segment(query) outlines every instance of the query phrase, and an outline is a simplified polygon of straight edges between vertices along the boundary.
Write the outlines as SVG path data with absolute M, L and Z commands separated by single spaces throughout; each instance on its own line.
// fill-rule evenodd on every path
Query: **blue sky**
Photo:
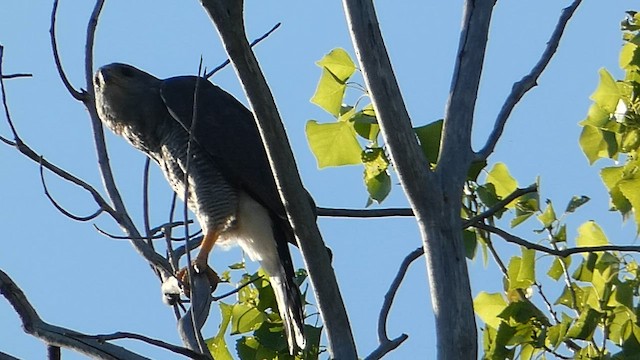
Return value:
M 6 145 L 0 150 L 0 223 L 3 229 L 0 267 L 20 285 L 44 320 L 86 333 L 137 332 L 178 344 L 172 311 L 161 303 L 158 283 L 149 268 L 126 241 L 109 239 L 97 233 L 91 223 L 77 223 L 61 215 L 44 196 L 36 165 Z M 629 1 L 585 1 L 570 23 L 557 55 L 534 89 L 515 110 L 490 162 L 504 161 L 523 187 L 541 176 L 541 197 L 557 201 L 561 209 L 573 195 L 589 195 L 592 199 L 570 222 L 568 238 L 574 239 L 576 226 L 589 219 L 596 219 L 614 243 L 633 243 L 634 224 L 620 225 L 619 215 L 607 212 L 608 198 L 595 167 L 590 167 L 578 146 L 579 125 L 591 103 L 588 98 L 598 82 L 597 70 L 604 66 L 618 76 L 617 55 L 621 44 L 619 26 Z M 319 206 L 361 208 L 367 203 L 361 167 L 318 169 L 303 134 L 306 120 L 331 121 L 331 116 L 309 102 L 321 72 L 313 63 L 336 46 L 353 53 L 340 1 L 245 1 L 248 35 L 254 39 L 280 21 L 283 27 L 255 49 L 284 120 L 303 181 Z M 55 71 L 48 35 L 51 0 L 5 1 L 0 6 L 0 43 L 5 47 L 3 68 L 5 73 L 30 72 L 34 78 L 5 81 L 12 117 L 24 141 L 53 162 L 101 189 L 88 118 L 83 106 L 68 95 Z M 196 73 L 200 55 L 210 69 L 226 59 L 214 28 L 197 1 L 110 0 L 106 3 L 96 37 L 95 66 L 117 61 L 130 63 L 162 78 Z M 442 117 L 447 97 L 461 20 L 462 1 L 380 1 L 376 2 L 384 36 L 414 125 L 422 125 Z M 325 240 L 334 251 L 334 265 L 353 327 L 360 356 L 364 357 L 376 347 L 376 321 L 383 297 L 403 257 L 422 243 L 413 219 L 344 220 L 323 218 L 318 221 Z M 542 0 L 499 1 L 494 15 L 474 127 L 474 146 L 482 144 L 512 84 L 529 71 L 541 53 L 561 10 L 570 1 Z M 389 320 L 389 336 L 407 333 L 410 338 L 387 359 L 428 358 L 435 354 L 435 332 L 424 262 L 418 260 L 411 268 L 397 298 Z M 92 3 L 61 1 L 58 19 L 58 41 L 64 67 L 75 88 L 85 87 L 83 70 L 85 29 Z M 129 210 L 141 225 L 141 197 L 143 157 L 120 138 L 107 134 L 113 168 Z M 17 317 L 7 302 L 0 301 L 0 350 L 25 359 L 44 358 L 45 348 L 37 340 L 23 334 Z M 48 174 L 48 185 L 55 198 L 74 213 L 89 214 L 96 209 L 86 193 Z M 479 258 L 469 264 L 474 295 L 481 290 L 499 292 L 502 278 L 491 260 L 486 268 Z M 152 219 L 156 225 L 166 221 L 171 194 L 158 169 L 152 171 Z M 231 67 L 214 76 L 213 81 L 246 103 Z M 209 262 L 219 269 L 240 259 L 241 252 L 215 250 Z M 120 343 L 153 358 L 167 358 L 171 355 L 144 345 L 124 341 Z M 401 187 L 395 181 L 391 196 L 382 207 L 407 206 Z M 111 219 L 101 215 L 94 224 L 115 234 L 120 231 Z M 215 308 L 204 333 L 213 335 L 218 325 Z M 11 136 L 3 116 L 0 120 L 0 135 Z M 506 245 L 500 247 L 506 258 L 519 249 Z M 540 240 L 527 231 L 518 233 L 534 241 Z M 65 360 L 82 357 L 65 353 Z

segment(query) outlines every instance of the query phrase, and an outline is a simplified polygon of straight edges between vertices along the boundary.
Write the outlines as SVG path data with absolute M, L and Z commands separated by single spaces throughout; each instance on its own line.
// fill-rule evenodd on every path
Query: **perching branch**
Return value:
M 3 79 L 24 78 L 22 77 L 31 77 L 34 75 L 27 73 L 17 73 L 15 74 L 2 74 L 1 77 Z
M 502 210 L 513 201 L 522 196 L 529 193 L 537 192 L 537 184 L 533 184 L 525 188 L 519 188 L 514 191 L 503 199 L 499 201 L 495 204 L 485 211 L 463 222 L 463 229 L 467 228 L 472 225 L 483 220 L 492 216 L 496 213 Z
M 302 255 L 324 324 L 328 340 L 330 357 L 338 359 L 356 359 L 357 354 L 348 318 L 326 248 L 316 224 L 314 215 L 307 198 L 307 194 L 302 186 L 293 155 L 271 92 L 246 37 L 243 15 L 243 1 L 200 0 L 203 6 L 215 24 L 230 59 L 235 68 L 252 109 L 264 144 L 275 180 L 290 223 L 295 234 Z
M 317 207 L 316 211 L 318 216 L 335 217 L 362 218 L 394 217 L 410 217 L 414 216 L 413 210 L 410 208 L 397 208 L 375 209 L 351 209 L 333 208 Z
M 510 94 L 509 94 L 498 115 L 493 129 L 484 147 L 476 153 L 476 160 L 486 160 L 490 154 L 494 151 L 496 145 L 503 132 L 506 123 L 513 109 L 527 92 L 537 85 L 537 80 L 546 68 L 556 51 L 568 22 L 583 0 L 574 0 L 570 6 L 564 9 L 541 57 L 531 71 L 519 81 L 515 83 Z
M 29 334 L 42 340 L 50 345 L 62 347 L 70 349 L 94 358 L 113 360 L 150 360 L 147 358 L 118 346 L 93 339 L 82 339 L 83 334 L 76 332 L 76 331 L 52 325 L 43 321 L 39 316 L 22 291 L 7 274 L 0 270 L 0 294 L 5 297 L 15 310 L 21 320 L 24 331 Z

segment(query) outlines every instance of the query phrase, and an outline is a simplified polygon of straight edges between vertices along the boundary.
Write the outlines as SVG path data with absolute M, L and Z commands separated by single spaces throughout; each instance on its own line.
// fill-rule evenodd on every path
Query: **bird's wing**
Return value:
M 279 217 L 286 218 L 285 210 L 280 199 L 263 144 L 251 112 L 233 96 L 203 78 L 198 81 L 197 116 L 193 138 L 196 145 L 202 147 L 212 158 L 230 183 L 236 184 L 264 206 Z M 161 96 L 171 115 L 188 131 L 191 127 L 193 116 L 194 92 L 198 77 L 192 76 L 181 76 L 164 80 L 161 89 Z

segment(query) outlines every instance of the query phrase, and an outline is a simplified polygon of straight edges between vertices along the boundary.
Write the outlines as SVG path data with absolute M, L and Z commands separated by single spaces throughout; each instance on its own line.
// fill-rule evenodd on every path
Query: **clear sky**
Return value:
M 109 239 L 97 233 L 92 224 L 115 234 L 120 231 L 111 219 L 104 215 L 91 223 L 77 223 L 60 214 L 44 196 L 36 165 L 8 146 L 0 145 L 0 221 L 2 227 L 0 267 L 19 284 L 44 320 L 86 333 L 135 332 L 179 344 L 172 311 L 161 302 L 158 283 L 150 269 L 126 241 Z M 578 224 L 595 218 L 615 243 L 633 243 L 634 224 L 620 225 L 619 215 L 607 212 L 608 197 L 595 168 L 590 167 L 578 146 L 579 122 L 584 118 L 598 79 L 597 70 L 604 66 L 618 76 L 617 55 L 621 44 L 619 24 L 629 6 L 628 0 L 585 1 L 571 22 L 555 58 L 533 91 L 518 105 L 490 162 L 505 162 L 523 187 L 541 176 L 541 198 L 552 198 L 561 210 L 572 195 L 589 195 L 592 199 L 570 222 L 568 238 L 574 240 Z M 318 169 L 303 134 L 306 120 L 331 121 L 331 116 L 309 102 L 321 72 L 313 63 L 336 46 L 353 53 L 340 1 L 246 1 L 246 21 L 250 38 L 258 37 L 279 21 L 283 27 L 255 49 L 283 117 L 303 181 L 319 206 L 362 208 L 367 199 L 360 167 Z M 0 44 L 5 46 L 4 73 L 31 72 L 34 78 L 5 81 L 12 117 L 24 141 L 54 163 L 101 189 L 89 121 L 84 107 L 69 96 L 55 71 L 48 33 L 52 0 L 3 0 L 0 6 Z M 130 63 L 162 78 L 196 73 L 200 56 L 210 69 L 226 59 L 215 30 L 197 1 L 141 0 L 107 0 L 96 37 L 95 66 L 117 61 Z M 462 1 L 376 1 L 383 32 L 414 125 L 422 125 L 442 117 L 447 98 L 461 19 Z M 334 252 L 334 265 L 350 317 L 361 358 L 377 347 L 376 322 L 382 299 L 403 258 L 422 243 L 413 219 L 356 220 L 323 218 L 318 221 L 325 240 Z M 532 68 L 542 51 L 562 9 L 570 1 L 546 0 L 499 1 L 494 14 L 474 129 L 475 146 L 482 144 L 511 86 Z M 435 333 L 424 262 L 420 259 L 411 267 L 390 315 L 388 332 L 392 338 L 406 332 L 410 338 L 387 359 L 432 358 L 435 353 Z M 58 20 L 58 41 L 64 67 L 75 88 L 84 87 L 84 36 L 92 2 L 62 0 Z M 143 156 L 119 138 L 108 134 L 112 165 L 131 214 L 140 225 Z M 0 300 L 0 351 L 25 359 L 45 358 L 45 346 L 23 333 L 17 316 L 6 301 Z M 88 194 L 48 174 L 47 181 L 54 198 L 76 214 L 90 214 L 96 209 Z M 500 292 L 502 281 L 494 263 L 469 262 L 474 295 L 481 290 Z M 165 223 L 171 194 L 159 171 L 152 170 L 152 223 Z M 214 76 L 213 81 L 246 103 L 231 67 Z M 240 260 L 240 252 L 215 250 L 209 262 L 218 269 Z M 171 358 L 170 354 L 140 343 L 119 342 L 151 358 Z M 401 188 L 395 179 L 392 194 L 382 207 L 408 206 Z M 217 311 L 214 307 L 204 334 L 211 337 L 218 327 Z M 0 119 L 0 134 L 10 138 L 4 115 Z M 519 249 L 504 244 L 505 258 Z M 533 232 L 520 232 L 523 237 L 538 241 Z M 65 352 L 64 359 L 82 358 Z

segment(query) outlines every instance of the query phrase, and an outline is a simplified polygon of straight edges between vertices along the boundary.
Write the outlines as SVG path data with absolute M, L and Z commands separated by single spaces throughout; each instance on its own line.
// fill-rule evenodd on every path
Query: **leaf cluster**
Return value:
M 633 214 L 636 223 L 640 225 L 640 212 L 633 210 L 640 208 L 640 194 L 637 190 L 640 186 L 640 161 L 639 157 L 640 145 L 640 52 L 639 13 L 629 11 L 626 19 L 622 22 L 623 38 L 624 44 L 619 55 L 619 64 L 625 75 L 623 79 L 617 80 L 605 69 L 599 70 L 600 82 L 591 97 L 593 102 L 586 117 L 580 124 L 583 128 L 580 137 L 580 146 L 591 164 L 602 158 L 616 161 L 614 165 L 602 168 L 600 175 L 609 193 L 611 202 L 611 210 L 620 212 L 624 220 Z
M 307 342 L 307 348 L 299 354 L 290 355 L 287 343 L 283 322 L 278 311 L 276 299 L 267 274 L 261 269 L 252 274 L 247 273 L 244 262 L 229 265 L 230 270 L 226 271 L 220 276 L 223 281 L 231 281 L 231 271 L 242 271 L 241 278 L 236 285 L 239 289 L 236 303 L 230 304 L 222 301 L 218 302 L 221 315 L 221 321 L 217 334 L 205 341 L 214 359 L 223 360 L 234 360 L 227 343 L 230 334 L 235 338 L 235 351 L 240 359 L 282 359 L 286 360 L 317 359 L 321 351 L 320 340 L 322 328 L 306 324 L 304 329 Z M 295 282 L 300 287 L 305 281 L 307 276 L 305 270 L 301 269 L 296 272 Z M 306 290 L 302 295 L 303 304 L 306 304 Z

